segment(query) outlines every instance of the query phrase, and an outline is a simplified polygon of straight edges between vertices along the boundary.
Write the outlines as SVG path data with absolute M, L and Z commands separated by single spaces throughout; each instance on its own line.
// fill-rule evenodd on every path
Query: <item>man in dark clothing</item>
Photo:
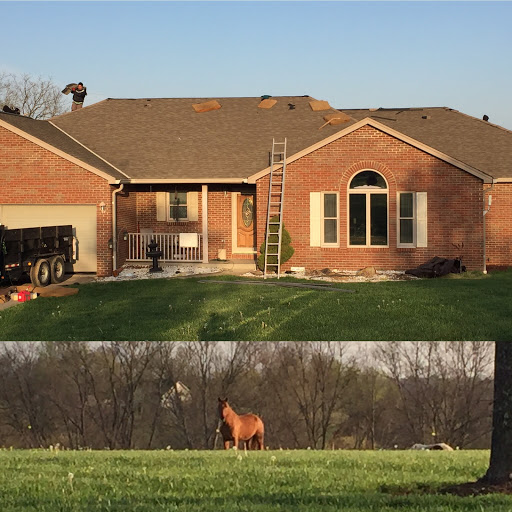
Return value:
M 73 99 L 72 106 L 71 110 L 74 111 L 82 108 L 84 101 L 86 94 L 87 96 L 86 88 L 84 87 L 82 82 L 79 82 L 77 86 L 70 89 L 73 94 Z

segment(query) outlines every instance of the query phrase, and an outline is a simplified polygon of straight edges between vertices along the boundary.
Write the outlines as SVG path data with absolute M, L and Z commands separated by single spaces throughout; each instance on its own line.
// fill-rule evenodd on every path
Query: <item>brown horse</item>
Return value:
M 218 406 L 220 418 L 222 422 L 220 429 L 224 442 L 224 447 L 227 451 L 230 447 L 230 441 L 233 441 L 233 448 L 238 449 L 239 441 L 244 441 L 247 449 L 251 448 L 251 442 L 255 449 L 264 450 L 264 425 L 262 421 L 258 416 L 251 414 L 238 415 L 230 406 L 227 399 L 218 398 Z

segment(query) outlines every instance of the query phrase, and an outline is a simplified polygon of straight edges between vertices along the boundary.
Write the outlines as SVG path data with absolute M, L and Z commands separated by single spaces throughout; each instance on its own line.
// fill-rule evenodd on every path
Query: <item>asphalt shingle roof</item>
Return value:
M 288 138 L 288 157 L 368 117 L 496 178 L 512 178 L 512 132 L 503 128 L 444 107 L 393 109 L 342 109 L 351 119 L 344 124 L 325 125 L 324 116 L 340 112 L 332 108 L 316 112 L 311 109 L 309 96 L 272 97 L 278 102 L 270 109 L 257 108 L 261 98 L 190 98 L 108 99 L 74 112 L 69 112 L 51 120 L 63 133 L 49 122 L 1 113 L 0 119 L 110 175 L 116 179 L 127 179 L 117 168 L 132 179 L 152 180 L 195 179 L 210 182 L 217 180 L 242 180 L 268 167 L 272 138 L 281 141 Z M 222 108 L 197 114 L 192 105 L 217 100 Z M 71 137 L 83 144 L 86 148 L 74 141 Z
M 0 119 L 14 127 L 54 147 L 111 176 L 116 179 L 122 179 L 126 177 L 115 169 L 73 140 L 68 136 L 52 125 L 48 121 L 36 120 L 27 117 L 0 112 Z
M 342 109 L 343 112 L 358 120 L 369 117 L 481 171 L 495 178 L 512 178 L 512 131 L 446 107 L 433 107 L 435 108 L 385 109 L 370 110 L 366 109 Z
M 243 179 L 268 167 L 273 137 L 278 141 L 288 139 L 287 155 L 291 155 L 322 140 L 356 121 L 351 120 L 341 125 L 320 127 L 325 124 L 324 115 L 340 112 L 335 109 L 314 112 L 308 103 L 314 99 L 306 96 L 272 97 L 278 102 L 270 109 L 257 108 L 261 99 L 257 97 L 236 98 L 109 99 L 79 110 L 53 118 L 52 122 L 134 179 L 203 179 L 211 181 L 217 179 Z M 191 105 L 216 100 L 222 106 L 217 110 L 197 114 Z M 292 110 L 288 104 L 295 106 Z

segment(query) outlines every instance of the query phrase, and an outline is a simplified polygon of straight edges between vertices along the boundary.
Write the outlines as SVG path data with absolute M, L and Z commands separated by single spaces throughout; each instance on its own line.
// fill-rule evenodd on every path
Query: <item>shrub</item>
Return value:
M 294 253 L 294 249 L 290 246 L 291 238 L 289 233 L 285 228 L 284 223 L 282 227 L 281 254 L 280 263 L 282 264 L 290 259 Z M 260 251 L 261 254 L 258 257 L 258 268 L 264 271 L 266 247 L 266 240 L 261 244 Z M 269 226 L 270 230 L 269 243 L 276 243 L 278 240 L 278 234 L 277 234 L 279 226 L 275 224 Z M 269 254 L 268 263 L 277 263 L 277 258 L 278 246 L 269 246 Z M 278 217 L 276 216 L 271 218 L 271 222 L 278 222 Z M 269 270 L 277 271 L 277 267 L 269 267 Z

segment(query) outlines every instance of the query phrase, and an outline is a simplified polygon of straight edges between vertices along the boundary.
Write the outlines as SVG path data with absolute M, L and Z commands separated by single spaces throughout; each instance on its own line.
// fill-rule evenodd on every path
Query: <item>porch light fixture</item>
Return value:
M 109 249 L 113 249 L 113 241 L 111 237 L 108 242 L 108 245 Z
M 100 209 L 101 212 L 104 213 L 106 209 L 106 205 L 103 201 L 98 204 L 98 205 Z
M 126 241 L 128 240 L 128 233 L 125 229 L 123 232 L 123 240 Z

